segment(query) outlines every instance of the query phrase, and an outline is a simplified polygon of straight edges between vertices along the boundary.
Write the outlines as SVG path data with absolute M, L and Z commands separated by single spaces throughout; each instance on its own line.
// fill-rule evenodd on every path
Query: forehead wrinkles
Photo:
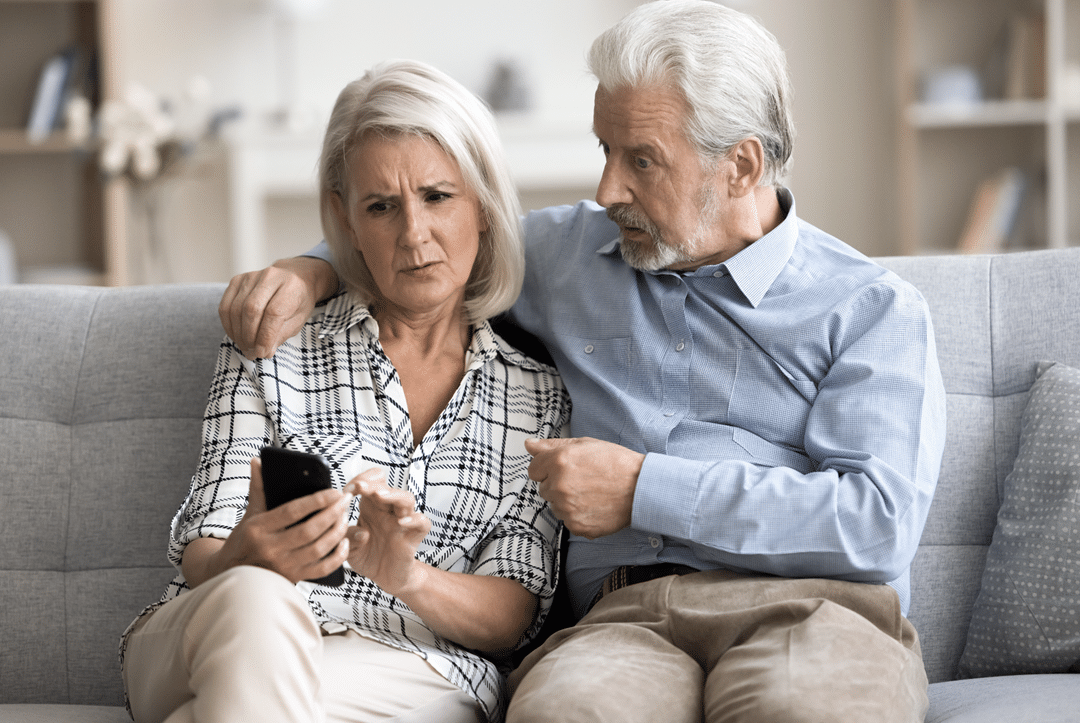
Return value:
M 355 146 L 350 152 L 355 172 L 347 174 L 347 185 L 364 185 L 364 189 L 352 188 L 353 193 L 363 191 L 362 197 L 374 193 L 380 195 L 397 195 L 403 190 L 410 192 L 422 191 L 439 187 L 457 189 L 463 185 L 460 170 L 452 159 L 437 142 L 424 136 L 417 135 L 371 136 Z
M 643 88 L 621 88 L 613 90 L 598 89 L 595 97 L 594 120 L 594 131 L 601 140 L 609 144 L 617 143 L 629 147 L 660 142 L 666 145 L 687 141 L 684 128 L 686 105 L 680 94 L 666 87 L 647 87 Z M 604 137 L 604 133 L 616 137 L 612 138 Z

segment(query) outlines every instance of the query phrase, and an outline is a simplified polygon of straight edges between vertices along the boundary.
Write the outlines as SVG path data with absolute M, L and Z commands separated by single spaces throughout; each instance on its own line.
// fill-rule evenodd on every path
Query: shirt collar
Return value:
M 318 334 L 320 338 L 336 335 L 342 333 L 355 326 L 361 326 L 370 343 L 378 341 L 378 324 L 367 306 L 348 293 L 341 293 L 327 301 Z M 500 356 L 511 364 L 535 371 L 546 367 L 521 353 L 496 334 L 487 320 L 474 326 L 469 351 L 469 370 L 481 367 Z
M 786 210 L 786 216 L 777 227 L 726 261 L 719 264 L 705 266 L 682 275 L 689 276 L 706 276 L 729 275 L 752 306 L 757 307 L 791 257 L 798 235 L 798 224 L 794 197 L 788 188 L 780 188 L 777 193 L 781 208 Z M 617 237 L 596 251 L 602 255 L 613 255 L 619 246 L 621 240 Z M 672 272 L 658 271 L 651 274 L 667 274 Z

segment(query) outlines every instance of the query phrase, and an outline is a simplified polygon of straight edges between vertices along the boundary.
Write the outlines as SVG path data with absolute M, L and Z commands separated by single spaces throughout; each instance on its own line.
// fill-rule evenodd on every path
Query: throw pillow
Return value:
M 959 668 L 961 678 L 1014 674 L 1077 672 L 1080 668 L 1080 371 L 1061 364 L 1042 362 L 1021 419 L 1020 445 L 1013 469 L 1006 478 L 1004 494 Z

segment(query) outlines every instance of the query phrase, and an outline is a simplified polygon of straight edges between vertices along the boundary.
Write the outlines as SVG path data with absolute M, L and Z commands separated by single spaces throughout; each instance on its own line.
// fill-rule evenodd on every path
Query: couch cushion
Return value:
M 1080 666 L 1080 370 L 1060 364 L 1041 364 L 1022 418 L 1019 451 L 1012 472 L 1006 477 L 1004 495 L 960 665 L 961 678 L 1028 673 L 1061 673 Z
M 1029 721 L 1033 723 L 1076 723 L 1080 709 L 1080 675 L 1036 675 L 986 678 L 938 683 L 929 687 L 930 707 L 924 723 L 1019 723 Z
M 222 331 L 216 310 L 224 285 L 187 285 L 109 289 L 18 285 L 0 289 L 0 430 L 5 446 L 0 458 L 0 521 L 4 542 L 0 550 L 0 702 L 14 704 L 51 703 L 116 706 L 124 701 L 116 651 L 122 631 L 144 606 L 157 600 L 175 571 L 166 558 L 169 523 L 185 495 L 199 456 L 201 421 Z M 94 708 L 75 707 L 56 720 L 93 720 Z M 0 721 L 14 720 L 11 707 L 0 707 Z M 117 711 L 101 709 L 110 721 Z
M 63 573 L 39 570 L 32 571 L 0 569 L 0 628 L 3 632 L 3 640 L 0 644 L 0 701 L 39 702 L 66 700 L 68 688 L 68 649 L 65 639 L 65 582 Z M 0 713 L 0 721 L 6 720 Z

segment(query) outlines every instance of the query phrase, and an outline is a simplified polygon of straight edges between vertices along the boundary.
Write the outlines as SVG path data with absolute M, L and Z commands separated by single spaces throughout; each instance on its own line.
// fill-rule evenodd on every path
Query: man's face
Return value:
M 647 88 L 624 88 L 612 91 L 596 90 L 593 127 L 606 157 L 605 168 L 595 198 L 621 228 L 621 252 L 627 263 L 642 270 L 675 269 L 684 270 L 723 260 L 715 257 L 718 249 L 724 245 L 719 222 L 722 212 L 718 183 L 723 176 L 724 160 L 714 168 L 706 168 L 682 129 L 687 106 L 678 92 L 662 87 Z

